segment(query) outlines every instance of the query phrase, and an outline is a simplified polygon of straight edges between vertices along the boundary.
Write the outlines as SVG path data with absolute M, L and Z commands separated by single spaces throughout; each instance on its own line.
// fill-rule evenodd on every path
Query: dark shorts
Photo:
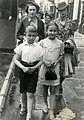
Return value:
M 31 93 L 35 93 L 38 79 L 38 69 L 37 69 L 31 74 L 22 72 L 24 71 L 20 69 L 19 68 L 19 72 L 20 86 L 20 93 L 27 92 Z M 39 61 L 34 62 L 30 65 L 25 62 L 21 61 L 22 64 L 26 67 L 30 67 L 35 66 L 38 62 Z

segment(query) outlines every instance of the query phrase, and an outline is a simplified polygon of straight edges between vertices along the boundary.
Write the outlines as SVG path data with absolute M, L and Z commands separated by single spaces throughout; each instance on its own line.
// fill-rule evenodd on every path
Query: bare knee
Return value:
M 50 88 L 50 94 L 53 95 L 55 94 L 55 88 L 56 87 L 52 86 Z
M 34 93 L 28 93 L 28 96 L 30 99 L 34 97 Z

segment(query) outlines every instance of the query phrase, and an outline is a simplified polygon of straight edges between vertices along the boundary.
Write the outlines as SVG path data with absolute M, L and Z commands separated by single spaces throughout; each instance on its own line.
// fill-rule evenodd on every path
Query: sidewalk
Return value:
M 83 48 L 79 48 L 81 53 L 80 54 L 81 60 L 78 67 L 76 68 L 76 72 L 74 76 L 72 77 L 74 78 L 66 79 L 65 80 L 63 84 L 64 91 L 64 95 L 66 100 L 67 105 L 70 109 L 76 113 L 76 118 L 73 120 L 84 120 L 84 118 L 81 117 L 84 117 L 84 46 Z

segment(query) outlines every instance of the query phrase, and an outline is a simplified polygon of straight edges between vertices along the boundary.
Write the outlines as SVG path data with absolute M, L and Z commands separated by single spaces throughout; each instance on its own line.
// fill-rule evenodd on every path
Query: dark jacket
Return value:
M 28 18 L 25 18 L 21 23 L 19 29 L 17 33 L 17 39 L 21 39 L 19 40 L 23 41 L 23 37 L 25 34 L 25 30 L 26 28 L 29 24 Z M 41 20 L 37 18 L 38 23 L 37 27 L 38 25 L 37 32 L 39 37 L 39 41 L 40 40 L 44 38 L 44 24 L 42 20 L 41 22 Z

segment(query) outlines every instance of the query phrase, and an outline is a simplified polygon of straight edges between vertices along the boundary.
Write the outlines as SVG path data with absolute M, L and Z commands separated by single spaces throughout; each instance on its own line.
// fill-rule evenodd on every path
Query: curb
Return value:
M 11 77 L 14 67 L 15 63 L 14 65 L 14 57 L 16 56 L 13 56 L 10 66 L 4 81 L 2 88 L 0 92 L 0 117 L 1 115 L 2 114 L 5 103 L 7 96 L 10 84 Z

